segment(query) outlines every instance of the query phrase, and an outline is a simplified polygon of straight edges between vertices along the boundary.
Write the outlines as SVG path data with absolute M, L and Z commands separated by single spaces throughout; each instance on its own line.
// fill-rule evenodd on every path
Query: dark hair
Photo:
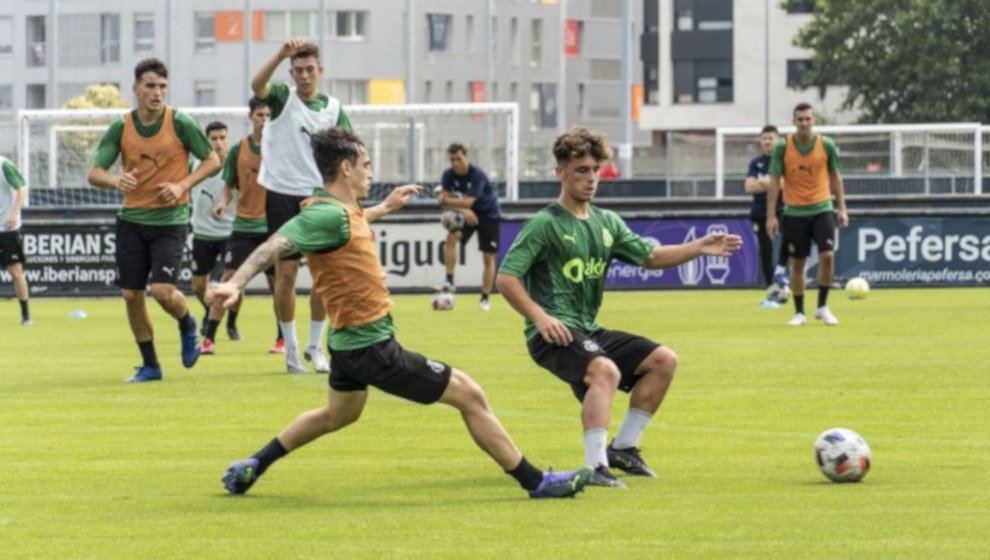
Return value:
M 155 58 L 149 58 L 141 61 L 135 66 L 134 74 L 135 76 L 135 82 L 140 82 L 143 75 L 148 72 L 152 72 L 164 78 L 168 78 L 168 69 L 165 63 L 159 59 Z
M 779 136 L 779 131 L 777 127 L 775 125 L 771 125 L 767 124 L 769 125 L 764 126 L 762 130 L 761 131 L 761 136 L 762 134 L 771 133 L 778 134 Z
M 325 183 L 331 183 L 336 179 L 340 166 L 345 159 L 356 165 L 360 147 L 364 146 L 363 141 L 354 133 L 339 127 L 330 127 L 311 135 L 310 143 L 313 150 L 316 164 Z
M 213 121 L 208 124 L 205 129 L 205 133 L 208 137 L 212 131 L 219 130 L 227 130 L 227 125 L 220 121 Z
M 558 164 L 563 164 L 575 159 L 590 155 L 599 163 L 612 159 L 613 153 L 608 144 L 605 134 L 600 132 L 596 132 L 582 126 L 574 126 L 557 138 L 553 146 L 553 153 Z
M 268 106 L 267 102 L 256 97 L 252 97 L 249 101 L 248 105 L 249 107 L 249 115 L 251 114 L 259 108 Z
M 812 105 L 806 102 L 801 102 L 794 107 L 793 113 L 801 112 L 812 109 Z
M 462 144 L 454 142 L 450 144 L 447 149 L 447 154 L 450 156 L 463 152 L 466 156 L 467 152 L 466 147 Z
M 298 48 L 290 57 L 290 66 L 297 58 L 315 57 L 318 61 L 320 57 L 320 49 L 318 45 L 312 42 L 307 42 Z

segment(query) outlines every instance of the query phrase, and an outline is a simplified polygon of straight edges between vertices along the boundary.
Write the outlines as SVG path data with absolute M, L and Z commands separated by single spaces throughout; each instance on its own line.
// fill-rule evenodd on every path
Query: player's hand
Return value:
M 19 217 L 19 212 L 12 212 L 4 222 L 4 229 L 9 231 L 14 229 L 18 221 Z
M 137 186 L 137 167 L 121 174 L 118 178 L 117 182 L 116 189 L 125 193 L 125 194 L 134 190 Z
M 569 346 L 573 340 L 572 334 L 566 325 L 557 319 L 545 313 L 533 322 L 540 334 L 547 343 L 553 344 L 559 346 Z
M 849 223 L 849 218 L 846 210 L 837 210 L 837 216 L 839 223 L 840 228 L 844 228 L 848 227 Z
M 229 281 L 218 284 L 211 285 L 206 292 L 204 299 L 207 305 L 212 305 L 218 302 L 222 304 L 225 309 L 229 309 L 237 302 L 241 295 L 242 291 L 239 286 Z
M 779 226 L 777 218 L 773 213 L 768 213 L 768 216 L 766 220 L 766 232 L 769 238 L 773 238 L 778 232 Z
M 729 257 L 742 246 L 742 240 L 740 236 L 735 234 L 728 234 L 721 232 L 716 233 L 710 233 L 701 239 L 701 254 L 710 256 Z
M 397 211 L 403 207 L 413 198 L 418 197 L 423 188 L 417 184 L 408 184 L 395 187 L 382 203 L 388 213 Z
M 306 43 L 306 40 L 301 38 L 291 38 L 284 43 L 279 52 L 279 56 L 282 58 L 287 58 L 293 55 L 300 47 Z
M 222 216 L 226 210 L 227 205 L 223 203 L 217 203 L 212 210 L 212 214 L 214 218 L 219 220 Z
M 478 225 L 479 221 L 478 217 L 472 210 L 468 209 L 461 209 L 460 211 L 463 215 L 465 219 L 465 223 L 469 226 L 473 227 Z
M 159 190 L 158 199 L 167 203 L 177 203 L 185 192 L 182 186 L 176 183 L 160 183 L 157 187 Z
M 443 206 L 446 202 L 449 195 L 449 192 L 442 189 L 439 185 L 440 190 L 436 191 L 436 199 L 439 205 Z

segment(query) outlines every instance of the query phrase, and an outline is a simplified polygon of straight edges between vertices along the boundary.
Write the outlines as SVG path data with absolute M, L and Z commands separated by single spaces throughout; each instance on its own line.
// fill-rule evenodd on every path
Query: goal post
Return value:
M 847 186 L 852 182 L 861 194 L 983 194 L 983 162 L 985 157 L 983 137 L 990 134 L 990 127 L 975 123 L 931 123 L 927 124 L 832 125 L 814 127 L 815 134 L 825 134 L 834 138 L 839 149 L 842 170 Z M 716 129 L 715 150 L 715 195 L 717 199 L 739 194 L 728 189 L 728 168 L 737 173 L 745 170 L 747 162 L 761 153 L 757 139 L 763 127 L 720 127 Z M 910 179 L 913 186 L 911 192 L 886 192 L 882 180 L 887 178 Z M 793 125 L 779 128 L 782 135 L 794 133 Z
M 442 103 L 437 104 L 381 105 L 354 105 L 344 107 L 355 131 L 364 140 L 373 159 L 374 181 L 382 186 L 405 182 L 436 183 L 449 164 L 445 150 L 453 142 L 465 145 L 474 161 L 486 171 L 494 184 L 505 184 L 505 199 L 518 200 L 519 110 L 517 103 Z M 32 187 L 31 198 L 45 201 L 46 206 L 106 206 L 119 203 L 119 193 L 99 191 L 88 186 L 85 177 L 100 137 L 113 119 L 127 113 L 130 109 L 58 109 L 54 110 L 23 110 L 18 112 L 17 152 L 19 169 Z M 202 127 L 215 119 L 226 123 L 231 144 L 251 132 L 247 107 L 193 107 L 178 109 L 197 120 Z M 373 197 L 385 194 L 382 189 L 371 192 Z M 73 192 L 60 196 L 59 189 Z M 433 189 L 424 189 L 429 197 Z

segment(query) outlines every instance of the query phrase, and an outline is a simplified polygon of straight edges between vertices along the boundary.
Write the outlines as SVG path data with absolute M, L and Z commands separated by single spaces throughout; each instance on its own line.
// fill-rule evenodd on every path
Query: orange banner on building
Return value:
M 244 40 L 244 15 L 242 11 L 222 11 L 214 13 L 214 26 L 215 40 L 218 42 L 239 42 Z

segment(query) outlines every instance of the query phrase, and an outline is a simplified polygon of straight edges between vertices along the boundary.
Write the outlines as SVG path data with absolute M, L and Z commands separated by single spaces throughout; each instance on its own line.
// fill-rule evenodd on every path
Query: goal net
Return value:
M 932 195 L 983 194 L 983 174 L 990 156 L 985 138 L 990 134 L 990 129 L 977 123 L 817 126 L 813 131 L 834 138 L 839 151 L 840 165 L 847 193 L 854 195 Z M 761 153 L 758 138 L 761 127 L 725 127 L 716 129 L 716 169 L 715 186 L 716 196 L 744 196 L 743 182 L 749 161 Z M 794 132 L 794 127 L 782 127 L 781 135 Z
M 459 103 L 455 104 L 359 105 L 345 107 L 356 132 L 366 142 L 373 167 L 374 187 L 369 197 L 379 200 L 393 185 L 411 182 L 429 185 L 437 183 L 448 165 L 447 147 L 456 141 L 466 147 L 472 160 L 484 169 L 504 197 L 511 200 L 518 198 L 519 115 L 516 103 Z M 99 140 L 113 119 L 126 113 L 129 109 L 61 110 L 27 110 L 19 112 L 17 143 L 18 166 L 30 186 L 30 205 L 36 207 L 95 207 L 120 205 L 120 193 L 90 187 L 86 180 Z M 227 124 L 230 144 L 251 133 L 247 107 L 194 107 L 178 109 L 195 118 L 203 128 L 214 120 Z M 423 197 L 432 197 L 432 189 L 426 188 Z

